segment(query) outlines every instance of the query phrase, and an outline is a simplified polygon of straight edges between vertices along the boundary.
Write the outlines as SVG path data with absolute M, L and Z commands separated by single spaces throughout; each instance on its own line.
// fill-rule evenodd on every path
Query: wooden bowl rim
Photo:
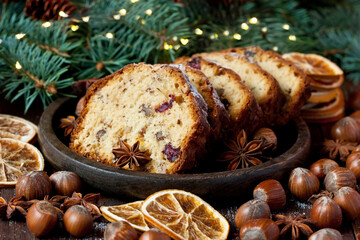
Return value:
M 63 104 L 72 98 L 60 98 L 55 101 L 49 106 L 46 109 L 41 117 L 39 125 L 39 129 L 40 145 L 45 139 L 58 150 L 59 154 L 64 154 L 78 162 L 82 165 L 84 164 L 89 166 L 116 173 L 132 176 L 151 178 L 171 179 L 174 178 L 191 178 L 195 180 L 207 178 L 219 178 L 226 177 L 230 175 L 235 175 L 242 174 L 248 171 L 250 168 L 238 169 L 231 171 L 227 171 L 203 173 L 198 173 L 190 174 L 186 173 L 182 174 L 161 174 L 127 170 L 115 168 L 102 163 L 96 162 L 78 154 L 73 151 L 60 141 L 52 128 L 52 123 L 54 114 L 61 106 Z M 305 122 L 300 116 L 294 119 L 298 131 L 298 135 L 296 140 L 292 147 L 282 154 L 260 165 L 250 167 L 253 170 L 257 170 L 267 168 L 272 166 L 275 164 L 279 164 L 291 156 L 296 155 L 301 151 L 304 151 L 299 146 L 305 142 L 310 138 L 309 130 Z

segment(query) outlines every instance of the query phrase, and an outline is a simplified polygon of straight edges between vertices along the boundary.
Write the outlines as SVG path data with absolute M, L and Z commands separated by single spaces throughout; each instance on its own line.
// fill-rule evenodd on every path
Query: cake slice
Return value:
M 85 107 L 77 121 L 77 125 L 72 133 L 71 138 L 70 148 L 82 155 L 96 161 L 115 166 L 116 158 L 112 151 L 120 146 L 121 140 L 131 146 L 139 140 L 139 149 L 152 159 L 144 165 L 133 169 L 157 173 L 177 173 L 192 168 L 196 162 L 195 157 L 204 147 L 211 128 L 207 121 L 207 109 L 205 101 L 192 85 L 182 71 L 177 68 L 166 65 L 160 65 L 154 66 L 142 63 L 128 65 L 113 74 L 94 83 L 87 92 L 85 102 Z
M 258 128 L 262 123 L 262 112 L 253 95 L 249 90 L 242 82 L 239 76 L 232 70 L 222 67 L 214 62 L 208 61 L 200 56 L 195 58 L 183 57 L 176 59 L 174 63 L 183 64 L 202 71 L 207 77 L 212 85 L 213 85 L 230 116 L 231 122 L 229 131 L 231 132 L 230 135 L 236 135 L 241 129 L 245 129 L 249 132 L 251 132 Z
M 230 121 L 230 117 L 213 86 L 203 72 L 188 66 L 179 64 L 171 64 L 170 66 L 176 67 L 183 71 L 187 75 L 190 82 L 197 90 L 201 95 L 204 99 L 207 105 L 208 109 L 208 121 L 210 125 L 211 129 L 211 137 L 209 143 L 214 142 L 217 140 L 222 138 L 223 132 L 222 130 L 227 128 Z
M 282 91 L 286 98 L 286 101 L 281 110 L 281 115 L 275 120 L 277 124 L 283 125 L 287 123 L 290 119 L 299 114 L 302 107 L 311 94 L 310 85 L 310 81 L 302 71 L 297 68 L 292 64 L 284 59 L 277 53 L 270 51 L 265 51 L 258 47 L 248 47 L 244 48 L 235 48 L 223 50 L 221 52 L 233 52 L 248 57 L 251 61 L 255 62 L 263 69 L 273 76 L 279 84 Z
M 284 103 L 285 99 L 281 91 L 280 87 L 278 83 L 270 74 L 263 70 L 260 66 L 255 63 L 251 63 L 245 56 L 241 56 L 237 53 L 217 52 L 212 52 L 208 53 L 202 53 L 194 55 L 196 56 L 201 56 L 207 60 L 213 61 L 222 66 L 228 68 L 232 70 L 239 75 L 242 81 L 249 89 L 253 93 L 255 98 L 257 102 L 261 108 L 264 114 L 264 118 L 267 124 L 271 124 L 276 116 L 280 113 L 281 108 Z

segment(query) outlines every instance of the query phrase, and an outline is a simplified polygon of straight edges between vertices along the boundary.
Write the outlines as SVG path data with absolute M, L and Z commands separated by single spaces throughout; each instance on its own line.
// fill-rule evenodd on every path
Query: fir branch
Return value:
M 161 57 L 168 56 L 174 58 L 172 51 L 164 51 L 164 44 L 175 45 L 180 44 L 172 39 L 174 38 L 183 38 L 193 35 L 186 23 L 187 20 L 181 13 L 179 5 L 167 0 L 155 0 L 141 1 L 134 3 L 127 1 L 108 1 L 99 1 L 90 6 L 90 12 L 91 17 L 94 21 L 91 27 L 91 31 L 92 35 L 104 35 L 108 32 L 113 33 L 119 45 L 127 46 L 131 46 L 131 52 L 143 61 L 157 62 Z M 122 9 L 126 10 L 126 15 L 120 16 L 119 11 Z M 113 15 L 117 15 L 121 19 L 115 20 Z M 98 12 L 100 8 L 103 13 Z M 166 59 L 168 61 L 174 59 Z
M 49 27 L 45 27 L 41 21 L 34 21 L 29 18 L 23 13 L 17 14 L 5 8 L 4 8 L 2 12 L 2 17 L 0 21 L 0 34 L 4 34 L 10 36 L 14 36 L 20 33 L 25 34 L 23 40 L 25 40 L 32 44 L 35 44 L 44 50 L 49 51 L 57 55 L 64 57 L 70 57 L 69 51 L 70 52 L 81 45 L 82 41 L 77 39 L 73 41 L 68 41 L 69 37 L 71 33 L 69 20 L 63 20 L 55 22 L 51 22 Z
M 102 36 L 98 36 L 92 38 L 87 44 L 88 48 L 82 48 L 81 52 L 78 53 L 77 59 L 81 59 L 82 60 L 74 63 L 74 67 L 78 69 L 78 74 L 76 74 L 77 78 L 80 79 L 99 78 L 111 74 L 117 70 L 130 63 L 138 61 L 135 59 L 131 59 L 131 55 L 126 47 L 118 45 L 112 39 L 108 39 Z M 83 58 L 79 57 L 83 55 Z
M 49 52 L 45 52 L 35 45 L 24 41 L 20 41 L 13 37 L 1 36 L 2 42 L 0 45 L 0 58 L 6 65 L 0 67 L 1 75 L 6 76 L 0 85 L 4 87 L 3 91 L 8 93 L 5 96 L 13 101 L 21 97 L 24 97 L 25 103 L 25 112 L 27 111 L 35 99 L 39 97 L 42 100 L 44 107 L 52 101 L 55 95 L 64 95 L 60 90 L 69 87 L 73 82 L 72 78 L 61 79 L 62 75 L 67 71 L 68 67 L 65 60 L 63 58 L 53 55 Z

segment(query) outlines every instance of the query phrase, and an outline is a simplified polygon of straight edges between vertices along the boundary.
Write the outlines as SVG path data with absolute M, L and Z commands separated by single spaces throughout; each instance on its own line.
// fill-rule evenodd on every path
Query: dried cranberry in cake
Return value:
M 169 94 L 170 100 L 168 102 L 164 102 L 163 104 L 156 108 L 155 107 L 155 111 L 159 112 L 163 112 L 171 108 L 173 103 L 175 100 L 175 96 L 170 94 L 170 96 Z
M 156 173 L 178 173 L 192 168 L 196 163 L 196 158 L 205 147 L 210 132 L 210 128 L 207 118 L 207 107 L 203 98 L 190 83 L 188 79 L 181 70 L 170 65 L 151 65 L 143 63 L 139 64 L 131 64 L 111 75 L 97 81 L 87 91 L 85 107 L 78 119 L 78 124 L 71 136 L 70 148 L 92 160 L 111 165 L 133 170 L 141 170 Z M 124 150 L 119 149 L 120 140 L 132 144 Z M 139 153 L 146 154 L 152 161 L 143 161 L 139 157 Z M 131 145 L 138 141 L 139 143 L 136 155 L 131 148 Z M 171 143 L 171 147 L 164 148 L 167 143 Z M 106 130 L 105 134 L 100 130 Z
M 169 143 L 165 145 L 165 149 L 161 152 L 166 155 L 167 159 L 171 162 L 173 162 L 179 157 L 180 153 L 180 147 L 176 148 L 175 148 Z
M 193 58 L 192 60 L 188 62 L 188 65 L 193 68 L 198 69 L 200 70 L 201 68 L 201 63 L 200 58 Z

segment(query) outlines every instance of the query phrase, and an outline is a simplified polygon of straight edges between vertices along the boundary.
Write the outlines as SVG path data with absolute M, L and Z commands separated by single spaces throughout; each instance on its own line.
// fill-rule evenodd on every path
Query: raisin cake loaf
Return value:
M 251 132 L 258 128 L 262 123 L 262 111 L 256 101 L 253 94 L 249 90 L 242 82 L 239 76 L 232 70 L 222 67 L 214 62 L 208 61 L 200 57 L 188 58 L 190 57 L 183 57 L 176 59 L 174 63 L 187 65 L 200 70 L 207 76 L 211 84 L 213 85 L 225 107 L 229 113 L 231 121 L 230 135 L 236 135 L 241 129 L 245 129 L 249 132 Z
M 257 102 L 261 108 L 264 114 L 264 118 L 267 124 L 271 124 L 273 120 L 280 112 L 285 100 L 278 83 L 270 74 L 266 72 L 260 67 L 255 63 L 251 63 L 245 56 L 241 56 L 235 53 L 219 52 L 212 52 L 208 53 L 201 53 L 194 56 L 201 56 L 207 60 L 213 61 L 222 66 L 228 68 L 232 70 L 239 75 L 242 81 L 249 89 L 253 93 L 255 98 Z
M 87 92 L 85 100 L 85 107 L 77 121 L 77 125 L 71 135 L 70 148 L 88 158 L 110 165 L 114 165 L 116 159 L 111 150 L 119 147 L 121 140 L 132 146 L 139 140 L 139 149 L 147 154 L 153 160 L 135 169 L 157 173 L 177 173 L 192 168 L 196 162 L 195 156 L 205 145 L 210 131 L 210 127 L 207 121 L 207 108 L 203 98 L 191 84 L 184 73 L 177 68 L 166 65 L 160 65 L 154 66 L 142 63 L 128 65 L 113 74 L 94 83 Z
M 212 85 L 209 80 L 202 71 L 195 69 L 191 67 L 178 64 L 173 64 L 169 66 L 177 67 L 181 70 L 187 75 L 190 82 L 197 90 L 201 94 L 205 101 L 207 105 L 208 109 L 208 121 L 210 125 L 211 129 L 211 134 L 210 138 L 208 142 L 210 143 L 220 139 L 223 137 L 223 129 L 227 128 L 230 121 L 230 117 L 219 97 L 216 91 Z
M 286 101 L 282 108 L 280 116 L 275 120 L 277 124 L 284 125 L 299 112 L 302 107 L 311 94 L 310 85 L 310 81 L 302 71 L 297 68 L 292 64 L 284 59 L 277 53 L 270 51 L 265 51 L 258 47 L 248 47 L 244 48 L 235 48 L 223 50 L 221 52 L 234 52 L 247 57 L 252 61 L 257 63 L 263 69 L 272 75 L 278 82 L 282 91 L 286 98 Z

